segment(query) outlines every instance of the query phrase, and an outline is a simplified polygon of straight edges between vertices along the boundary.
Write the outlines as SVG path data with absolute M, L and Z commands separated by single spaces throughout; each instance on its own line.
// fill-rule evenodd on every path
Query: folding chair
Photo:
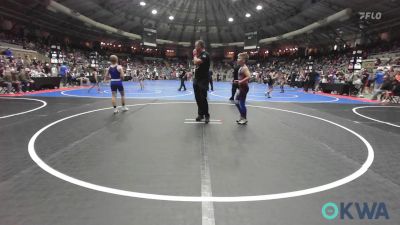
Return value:
M 6 85 L 5 87 L 4 82 L 0 82 L 0 94 L 7 94 L 8 91 Z
M 390 93 L 389 94 L 389 102 L 391 103 L 395 103 L 399 104 L 400 102 L 400 95 L 396 95 L 392 92 Z

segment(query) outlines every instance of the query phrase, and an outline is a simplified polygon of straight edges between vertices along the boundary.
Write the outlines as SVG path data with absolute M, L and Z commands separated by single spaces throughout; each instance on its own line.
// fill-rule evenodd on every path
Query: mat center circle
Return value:
M 282 109 L 262 106 L 248 105 L 249 108 L 255 108 L 272 110 L 294 114 L 322 121 L 334 126 L 338 127 L 355 136 L 366 146 L 368 155 L 366 160 L 358 170 L 345 177 L 327 184 L 305 189 L 281 193 L 270 194 L 249 196 L 241 196 L 221 197 L 213 196 L 209 197 L 201 196 L 187 196 L 165 195 L 137 192 L 131 191 L 108 187 L 92 183 L 75 178 L 56 170 L 47 164 L 40 158 L 36 152 L 35 145 L 36 140 L 44 131 L 57 124 L 70 119 L 100 111 L 108 110 L 111 108 L 103 108 L 80 113 L 63 118 L 49 124 L 37 131 L 31 138 L 28 145 L 28 149 L 30 156 L 37 165 L 50 174 L 63 180 L 79 186 L 98 191 L 123 196 L 140 198 L 158 200 L 176 201 L 197 202 L 233 202 L 254 201 L 258 201 L 280 199 L 303 196 L 324 191 L 338 187 L 354 180 L 366 173 L 372 164 L 374 159 L 374 152 L 372 147 L 366 139 L 354 131 L 348 128 L 329 120 L 315 116 L 293 111 Z M 130 105 L 129 107 L 134 107 L 156 105 L 191 104 L 195 104 L 192 102 L 164 102 L 162 103 L 150 103 Z M 225 105 L 230 106 L 233 104 L 223 103 L 211 103 L 211 105 Z

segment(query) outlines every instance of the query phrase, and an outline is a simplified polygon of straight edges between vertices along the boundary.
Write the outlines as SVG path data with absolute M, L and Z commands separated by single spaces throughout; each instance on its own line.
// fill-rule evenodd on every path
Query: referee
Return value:
M 198 40 L 195 44 L 195 48 L 193 51 L 193 58 L 194 56 L 193 62 L 196 67 L 195 74 L 193 82 L 193 87 L 196 101 L 198 108 L 198 116 L 196 119 L 197 123 L 205 118 L 205 124 L 209 123 L 210 119 L 210 115 L 208 109 L 207 93 L 209 82 L 210 57 L 208 52 L 205 51 L 205 44 L 203 40 Z

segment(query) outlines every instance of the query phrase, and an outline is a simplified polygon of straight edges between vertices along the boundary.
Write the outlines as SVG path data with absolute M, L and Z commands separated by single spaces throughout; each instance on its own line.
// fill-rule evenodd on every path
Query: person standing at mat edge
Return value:
M 236 121 L 238 124 L 243 125 L 247 124 L 247 110 L 245 105 L 247 94 L 249 90 L 249 86 L 248 84 L 250 77 L 250 72 L 246 64 L 249 58 L 249 57 L 248 53 L 244 52 L 238 55 L 238 65 L 240 65 L 240 67 L 238 73 L 238 79 L 233 82 L 237 83 L 239 88 L 237 92 L 235 97 L 236 103 L 236 105 L 240 113 L 240 119 Z
M 128 109 L 125 105 L 125 96 L 124 89 L 122 81 L 124 77 L 124 72 L 122 66 L 118 65 L 118 57 L 115 55 L 111 55 L 110 58 L 111 65 L 109 67 L 106 73 L 105 77 L 110 78 L 110 85 L 112 93 L 112 104 L 114 108 L 114 114 L 118 113 L 119 111 L 116 104 L 117 92 L 117 91 L 120 93 L 121 97 L 122 111 L 128 111 Z
M 181 83 L 179 88 L 178 91 L 181 91 L 183 87 L 184 91 L 186 91 L 187 90 L 185 85 L 185 81 L 187 77 L 186 72 L 186 71 L 183 65 L 180 65 L 179 74 L 180 83 Z
M 214 91 L 213 80 L 213 71 L 210 70 L 209 73 L 209 82 L 211 89 L 212 93 Z
M 233 78 L 232 85 L 231 96 L 229 100 L 232 101 L 233 101 L 237 90 L 239 88 L 237 83 L 235 83 L 235 80 L 238 80 L 238 72 L 241 66 L 237 64 L 235 66 L 234 64 L 233 73 Z
M 63 62 L 63 63 L 59 70 L 59 75 L 61 76 L 61 80 L 63 84 L 63 87 L 66 87 L 67 85 L 67 78 L 69 70 L 69 69 L 66 62 Z
M 207 95 L 209 80 L 210 58 L 209 53 L 205 51 L 205 44 L 203 40 L 198 40 L 195 44 L 195 48 L 193 51 L 193 58 L 194 56 L 193 62 L 195 66 L 196 64 L 195 74 L 193 82 L 193 87 L 196 101 L 198 108 L 198 116 L 195 120 L 198 122 L 205 118 L 205 123 L 209 123 L 210 119 L 209 108 L 208 106 Z

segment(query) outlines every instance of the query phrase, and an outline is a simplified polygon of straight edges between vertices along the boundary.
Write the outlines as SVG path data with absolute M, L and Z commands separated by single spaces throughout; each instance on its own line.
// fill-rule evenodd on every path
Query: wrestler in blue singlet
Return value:
M 112 92 L 116 92 L 119 91 L 120 93 L 124 91 L 124 89 L 121 78 L 120 76 L 121 76 L 120 72 L 118 70 L 118 65 L 114 65 L 116 66 L 110 66 L 109 69 L 108 73 L 110 74 L 111 80 L 110 79 L 111 83 L 110 84 Z

